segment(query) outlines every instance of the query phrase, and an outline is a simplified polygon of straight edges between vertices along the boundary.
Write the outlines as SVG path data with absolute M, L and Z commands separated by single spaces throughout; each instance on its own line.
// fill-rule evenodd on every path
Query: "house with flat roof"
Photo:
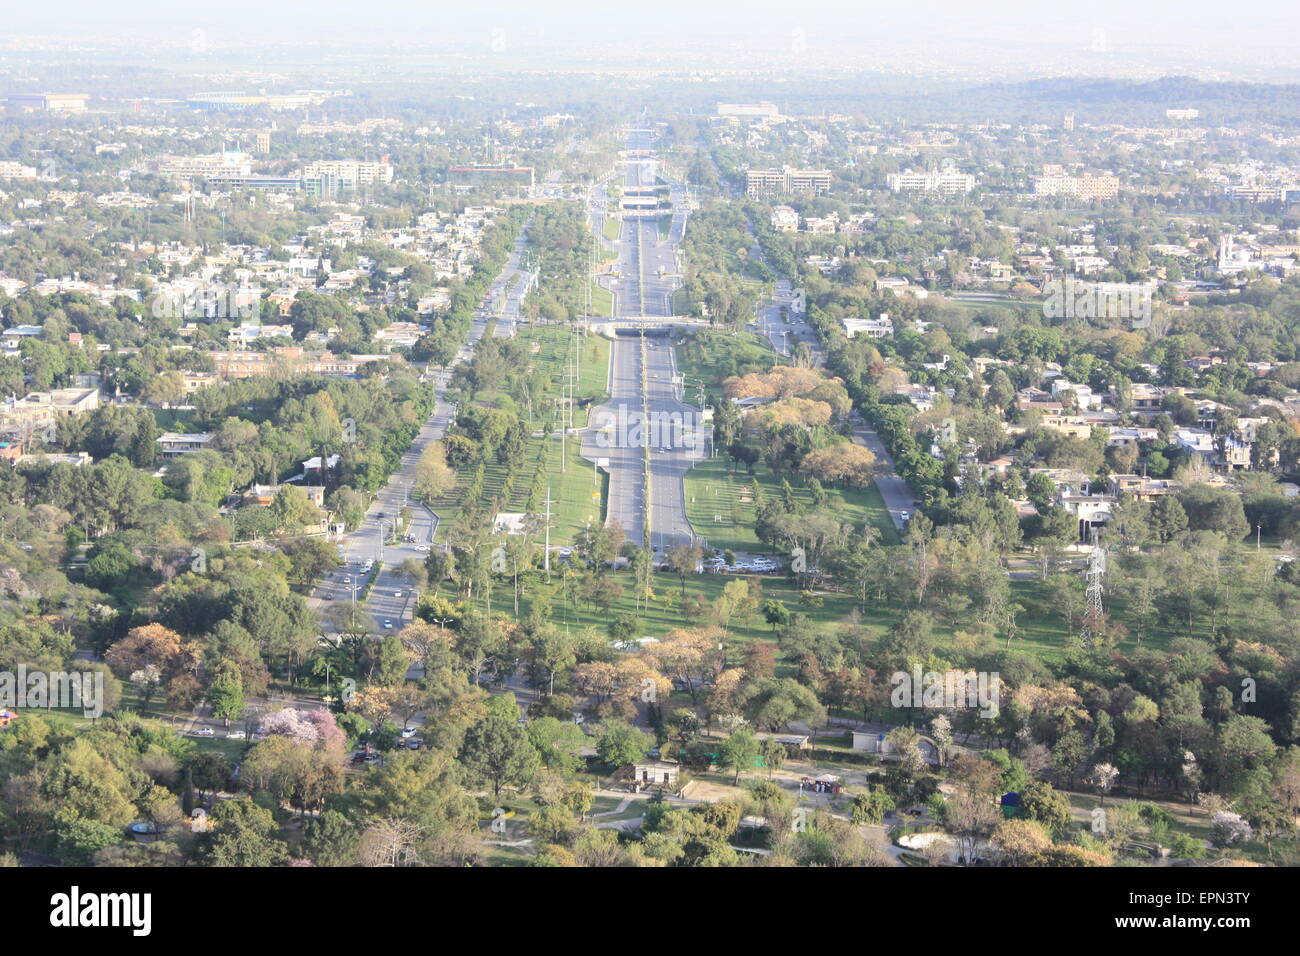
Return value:
M 205 449 L 214 437 L 209 433 L 183 433 L 165 432 L 156 440 L 159 447 L 159 453 L 164 458 L 173 458 L 185 454 Z

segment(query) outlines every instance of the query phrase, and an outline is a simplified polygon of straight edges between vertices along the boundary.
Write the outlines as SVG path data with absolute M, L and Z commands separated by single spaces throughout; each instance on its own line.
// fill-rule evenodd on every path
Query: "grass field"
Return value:
M 547 485 L 550 489 L 553 522 L 551 540 L 552 545 L 568 544 L 589 518 L 602 519 L 606 477 L 593 485 L 591 465 L 579 456 L 580 443 L 574 435 L 562 443 L 558 430 L 547 439 L 541 432 L 542 421 L 532 421 L 534 432 L 527 440 L 523 467 L 511 477 L 504 466 L 493 459 L 484 465 L 483 500 L 502 499 L 501 511 L 543 513 Z M 610 341 L 594 335 L 581 338 L 581 356 L 575 394 L 574 427 L 581 429 L 586 423 L 589 407 L 603 399 L 607 391 Z M 545 369 L 557 384 L 563 380 L 564 370 L 571 359 L 574 339 L 570 328 L 558 326 L 534 326 L 521 329 L 518 338 L 535 366 Z M 465 468 L 458 474 L 455 488 L 432 505 L 440 520 L 435 540 L 442 544 L 458 516 L 467 488 L 473 478 L 473 469 Z M 506 399 L 502 394 L 480 394 L 479 400 L 490 404 Z M 540 488 L 534 487 L 539 473 L 544 476 Z M 599 491 L 600 498 L 592 499 L 592 492 Z
M 685 582 L 685 597 L 701 596 L 709 608 L 716 603 L 725 584 L 740 577 L 753 578 L 762 583 L 763 597 L 781 600 L 789 610 L 806 615 L 818 627 L 841 626 L 856 610 L 859 624 L 870 635 L 883 636 L 908 608 L 892 601 L 859 603 L 852 595 L 830 590 L 817 591 L 809 605 L 796 583 L 782 575 L 728 575 L 704 574 L 688 576 Z M 611 620 L 625 613 L 639 618 L 638 636 L 660 636 L 672 630 L 695 625 L 682 615 L 682 584 L 675 574 L 664 572 L 654 574 L 652 601 L 637 612 L 630 572 L 612 572 L 614 580 L 622 586 L 622 593 L 606 611 L 586 603 L 567 604 L 561 585 L 563 570 L 554 568 L 551 576 L 553 620 L 559 626 L 574 630 L 592 627 L 604 634 Z M 1047 663 L 1061 664 L 1070 648 L 1070 630 L 1045 585 L 1037 581 L 1012 581 L 1012 599 L 1025 609 L 1017 618 L 1018 633 L 1009 645 L 1004 637 L 997 641 L 998 648 L 1026 653 Z M 777 641 L 777 637 L 759 613 L 747 621 L 731 621 L 728 643 L 735 648 L 754 640 Z M 934 622 L 935 651 L 940 654 L 955 647 L 954 634 L 967 626 L 936 615 Z M 1170 641 L 1182 632 L 1156 629 L 1140 642 L 1142 647 L 1167 651 Z M 510 588 L 503 586 L 493 590 L 493 611 L 507 615 L 513 610 Z M 522 609 L 525 614 L 536 589 L 549 587 L 538 576 L 525 590 Z M 1119 644 L 1120 651 L 1131 652 L 1139 645 L 1136 637 L 1128 636 Z
M 610 291 L 601 287 L 594 276 L 590 279 L 591 285 L 592 314 L 598 316 L 612 316 L 613 304 L 613 296 Z
M 762 463 L 756 464 L 753 477 L 742 467 L 715 457 L 696 466 L 686 476 L 685 482 L 688 516 L 697 533 L 707 539 L 710 546 L 737 551 L 768 550 L 755 536 L 754 483 L 759 483 L 768 499 L 780 496 L 782 481 Z M 864 490 L 826 488 L 828 505 L 839 518 L 857 525 L 867 522 L 879 529 L 883 544 L 898 543 L 897 535 L 879 493 L 874 486 Z M 811 492 L 796 482 L 792 482 L 796 499 L 807 508 L 812 506 Z

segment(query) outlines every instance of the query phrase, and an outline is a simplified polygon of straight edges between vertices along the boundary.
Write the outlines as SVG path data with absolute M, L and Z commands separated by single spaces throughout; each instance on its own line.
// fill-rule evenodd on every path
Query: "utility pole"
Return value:
M 550 567 L 549 535 L 551 512 L 550 508 L 551 504 L 551 490 L 549 485 L 547 486 L 546 507 L 546 513 L 544 529 L 545 540 L 544 549 L 544 571 L 549 575 Z
M 1103 579 L 1106 568 L 1106 551 L 1099 544 L 1096 529 L 1091 532 L 1092 547 L 1089 556 L 1089 562 L 1086 574 L 1087 587 L 1086 592 L 1086 602 L 1082 635 L 1085 646 L 1090 645 L 1095 638 L 1099 637 L 1104 612 L 1103 605 Z

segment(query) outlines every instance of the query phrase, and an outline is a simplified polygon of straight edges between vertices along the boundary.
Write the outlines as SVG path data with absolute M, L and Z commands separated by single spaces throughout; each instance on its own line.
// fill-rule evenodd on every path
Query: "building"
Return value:
M 894 330 L 892 321 L 887 314 L 882 314 L 879 319 L 866 319 L 855 317 L 845 317 L 842 321 L 845 331 L 846 337 L 852 339 L 859 335 L 873 339 L 879 339 L 893 334 Z
M 1119 182 L 1117 177 L 1106 175 L 1095 176 L 1091 175 L 1073 176 L 1053 173 L 1035 179 L 1033 185 L 1034 196 L 1042 197 L 1065 196 L 1087 201 L 1102 201 L 1117 198 Z
M 674 762 L 655 759 L 644 759 L 631 765 L 633 784 L 638 788 L 650 786 L 656 786 L 671 789 L 676 788 L 680 771 L 680 765 Z
M 156 169 L 159 175 L 176 179 L 199 179 L 204 180 L 223 176 L 250 177 L 251 167 L 247 154 L 237 151 L 224 151 L 216 154 L 192 156 L 165 156 L 156 161 Z
M 260 155 L 266 155 L 270 153 L 271 149 L 271 132 L 259 132 L 255 138 L 255 152 Z
M 794 232 L 798 230 L 800 218 L 795 209 L 787 205 L 778 205 L 773 207 L 771 215 L 771 224 L 774 229 L 785 232 Z
M 37 174 L 35 167 L 26 166 L 14 161 L 2 161 L 0 165 L 0 179 L 11 180 L 17 179 L 34 180 Z
M 272 504 L 280 491 L 286 487 L 298 487 L 303 491 L 310 502 L 318 508 L 323 509 L 325 500 L 325 486 L 300 485 L 295 483 L 274 485 L 263 485 L 254 483 L 243 495 L 242 504 L 268 506 Z
M 746 171 L 746 191 L 749 196 L 754 197 L 800 193 L 820 195 L 828 191 L 832 181 L 831 172 L 824 170 L 797 170 L 787 166 L 780 170 L 763 170 L 751 169 Z
M 1172 120 L 1193 120 L 1199 118 L 1199 110 L 1194 108 L 1170 108 L 1165 111 L 1166 118 Z
M 251 174 L 229 173 L 222 173 L 206 177 L 208 181 L 215 185 L 233 188 L 265 189 L 269 190 L 300 191 L 304 189 L 304 182 L 301 178 Z
M 352 189 L 370 185 L 392 183 L 393 170 L 386 155 L 378 161 L 324 160 L 311 163 L 303 169 L 302 178 L 305 190 L 309 195 L 330 198 L 336 197 L 341 190 Z
M 156 440 L 159 447 L 159 453 L 164 458 L 174 458 L 184 454 L 204 450 L 211 441 L 213 436 L 209 433 L 183 433 L 165 432 Z
M 754 103 L 717 103 L 716 112 L 718 116 L 758 118 L 756 117 L 775 118 L 780 116 L 779 108 L 773 103 L 765 101 Z
M 950 170 L 925 172 L 914 172 L 909 170 L 902 173 L 888 175 L 886 181 L 888 188 L 895 193 L 913 192 L 934 193 L 948 196 L 971 193 L 975 184 L 974 176 Z
M 9 105 L 19 109 L 32 111 L 67 112 L 80 112 L 86 109 L 87 94 L 47 94 L 10 94 L 7 98 Z
M 472 166 L 450 167 L 447 172 L 447 180 L 453 188 L 462 189 L 496 186 L 513 186 L 530 189 L 535 185 L 535 167 L 477 164 Z
M 0 405 L 0 424 L 7 429 L 34 429 L 55 423 L 60 418 L 71 417 L 97 409 L 100 405 L 100 391 L 96 388 L 64 388 L 43 392 L 32 392 L 21 398 L 12 395 Z

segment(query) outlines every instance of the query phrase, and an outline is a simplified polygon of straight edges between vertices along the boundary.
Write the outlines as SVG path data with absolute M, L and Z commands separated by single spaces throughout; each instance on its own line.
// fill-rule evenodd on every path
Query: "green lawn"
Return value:
M 769 551 L 755 536 L 754 483 L 759 483 L 768 499 L 781 495 L 781 479 L 759 462 L 752 478 L 743 467 L 715 458 L 697 465 L 686 475 L 685 488 L 688 515 L 697 533 L 707 539 L 711 547 L 736 551 Z M 874 485 L 865 490 L 827 488 L 828 506 L 842 519 L 857 525 L 867 522 L 879 529 L 882 543 L 895 544 L 898 538 L 882 499 Z M 811 492 L 794 480 L 795 498 L 806 507 L 812 507 Z
M 613 309 L 613 296 L 610 291 L 600 286 L 594 275 L 590 280 L 591 284 L 592 314 L 596 316 L 611 316 Z
M 501 498 L 503 511 L 544 513 L 546 488 L 550 486 L 552 517 L 551 545 L 568 545 L 588 519 L 602 520 L 606 478 L 602 475 L 593 483 L 591 464 L 580 457 L 580 443 L 574 434 L 562 443 L 558 430 L 547 439 L 541 432 L 542 422 L 536 419 L 531 423 L 535 432 L 527 440 L 523 466 L 512 474 L 495 459 L 484 464 L 483 499 Z M 590 335 L 580 338 L 580 365 L 575 393 L 574 428 L 585 427 L 589 408 L 606 396 L 610 342 L 601 336 Z M 535 326 L 522 329 L 518 338 L 534 366 L 544 369 L 554 382 L 561 382 L 573 355 L 574 337 L 570 328 L 558 326 Z M 468 486 L 473 478 L 473 469 L 465 468 L 458 474 L 455 488 L 432 505 L 440 520 L 436 541 L 443 542 L 456 521 Z M 479 394 L 478 401 L 491 404 L 507 400 L 501 392 Z M 543 476 L 542 485 L 535 489 L 538 474 Z M 592 492 L 599 492 L 600 498 L 592 499 Z

